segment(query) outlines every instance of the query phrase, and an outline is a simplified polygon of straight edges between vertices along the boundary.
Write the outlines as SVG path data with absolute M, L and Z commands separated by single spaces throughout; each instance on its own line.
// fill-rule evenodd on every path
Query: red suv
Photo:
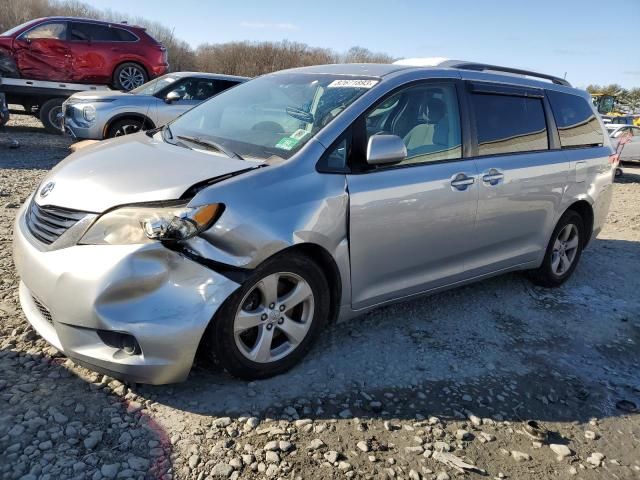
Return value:
M 147 33 L 144 28 L 125 24 L 112 23 L 69 17 L 49 17 L 31 21 L 15 27 L 0 35 L 0 57 L 4 55 L 13 59 L 17 72 L 21 77 L 31 79 L 83 83 L 109 84 L 118 89 L 129 90 L 141 85 L 151 78 L 164 74 L 168 68 L 166 48 Z

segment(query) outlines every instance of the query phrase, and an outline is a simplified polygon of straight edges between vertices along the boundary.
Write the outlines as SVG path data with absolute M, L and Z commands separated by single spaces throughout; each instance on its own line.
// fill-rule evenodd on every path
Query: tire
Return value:
M 546 287 L 559 287 L 572 275 L 579 261 L 586 240 L 583 219 L 578 213 L 569 209 L 559 220 L 551 236 L 542 264 L 538 269 L 528 272 L 529 276 L 533 283 Z M 563 258 L 562 252 L 565 252 L 566 262 Z M 575 240 L 575 249 L 572 248 Z M 577 235 L 576 239 L 573 234 Z
M 320 267 L 306 256 L 293 253 L 279 255 L 263 263 L 224 303 L 215 316 L 206 334 L 205 351 L 210 358 L 216 360 L 232 375 L 247 380 L 262 379 L 280 374 L 292 368 L 309 350 L 328 321 L 330 307 L 330 295 L 327 281 Z M 269 308 L 273 295 L 265 295 L 264 291 L 276 291 L 268 287 L 276 284 L 278 293 L 274 308 Z M 287 296 L 295 291 L 294 305 L 286 305 Z M 247 322 L 241 331 L 242 323 L 237 317 Z M 307 287 L 312 297 L 304 297 L 307 293 Z M 294 333 L 291 337 L 284 330 Z M 268 344 L 268 348 L 257 348 Z M 306 298 L 302 303 L 296 300 Z M 288 290 L 293 285 L 293 290 Z
M 119 90 L 128 91 L 140 86 L 148 81 L 148 75 L 144 67 L 137 63 L 133 62 L 127 62 L 118 66 L 115 70 L 113 76 L 113 87 Z
M 112 138 L 116 137 L 130 134 L 138 132 L 143 129 L 144 123 L 142 120 L 133 118 L 126 118 L 117 121 L 110 125 L 107 131 L 107 134 L 105 138 Z
M 54 98 L 48 100 L 41 105 L 39 109 L 39 114 L 38 116 L 44 127 L 49 133 L 62 134 L 61 121 L 61 117 L 58 119 L 62 112 L 62 104 L 65 100 L 62 98 Z

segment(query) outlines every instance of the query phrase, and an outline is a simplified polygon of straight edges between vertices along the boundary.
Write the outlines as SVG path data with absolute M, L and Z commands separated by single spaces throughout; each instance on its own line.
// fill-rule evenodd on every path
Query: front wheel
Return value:
M 115 122 L 108 128 L 106 138 L 112 138 L 131 134 L 139 132 L 143 127 L 143 122 L 140 120 L 132 118 L 127 118 Z
M 548 287 L 557 287 L 563 284 L 573 273 L 578 264 L 585 241 L 584 226 L 582 218 L 577 212 L 569 209 L 560 219 L 551 237 L 541 267 L 528 273 L 531 280 L 538 285 Z
M 257 379 L 270 377 L 285 372 L 295 365 L 309 350 L 328 319 L 330 296 L 326 278 L 318 265 L 306 257 L 296 254 L 282 255 L 264 262 L 240 288 L 229 297 L 217 313 L 208 332 L 207 352 L 215 357 L 228 372 L 235 376 L 246 379 Z

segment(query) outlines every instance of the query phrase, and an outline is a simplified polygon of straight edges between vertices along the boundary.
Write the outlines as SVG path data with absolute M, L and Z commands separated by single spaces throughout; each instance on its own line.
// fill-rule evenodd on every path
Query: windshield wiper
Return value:
M 242 156 L 235 152 L 228 150 L 218 143 L 210 140 L 205 140 L 198 137 L 178 135 L 177 137 L 178 139 L 187 141 L 206 148 L 213 149 L 225 155 L 230 158 L 236 158 L 241 160 L 245 160 Z

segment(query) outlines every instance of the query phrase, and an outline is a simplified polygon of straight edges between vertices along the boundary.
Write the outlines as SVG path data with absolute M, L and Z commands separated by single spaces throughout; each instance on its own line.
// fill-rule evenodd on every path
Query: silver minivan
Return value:
M 363 64 L 315 66 L 273 73 L 239 85 L 198 106 L 162 128 L 94 144 L 72 154 L 52 170 L 20 210 L 15 224 L 14 255 L 20 278 L 20 300 L 27 319 L 46 340 L 75 361 L 113 376 L 156 385 L 186 379 L 197 351 L 217 359 L 231 374 L 244 378 L 262 378 L 284 372 L 298 362 L 329 322 L 348 319 L 381 305 L 450 288 L 506 272 L 522 269 L 537 284 L 555 288 L 573 274 L 583 250 L 602 228 L 610 202 L 616 158 L 588 94 L 571 87 L 565 80 L 532 72 L 467 62 L 450 61 L 434 66 Z

